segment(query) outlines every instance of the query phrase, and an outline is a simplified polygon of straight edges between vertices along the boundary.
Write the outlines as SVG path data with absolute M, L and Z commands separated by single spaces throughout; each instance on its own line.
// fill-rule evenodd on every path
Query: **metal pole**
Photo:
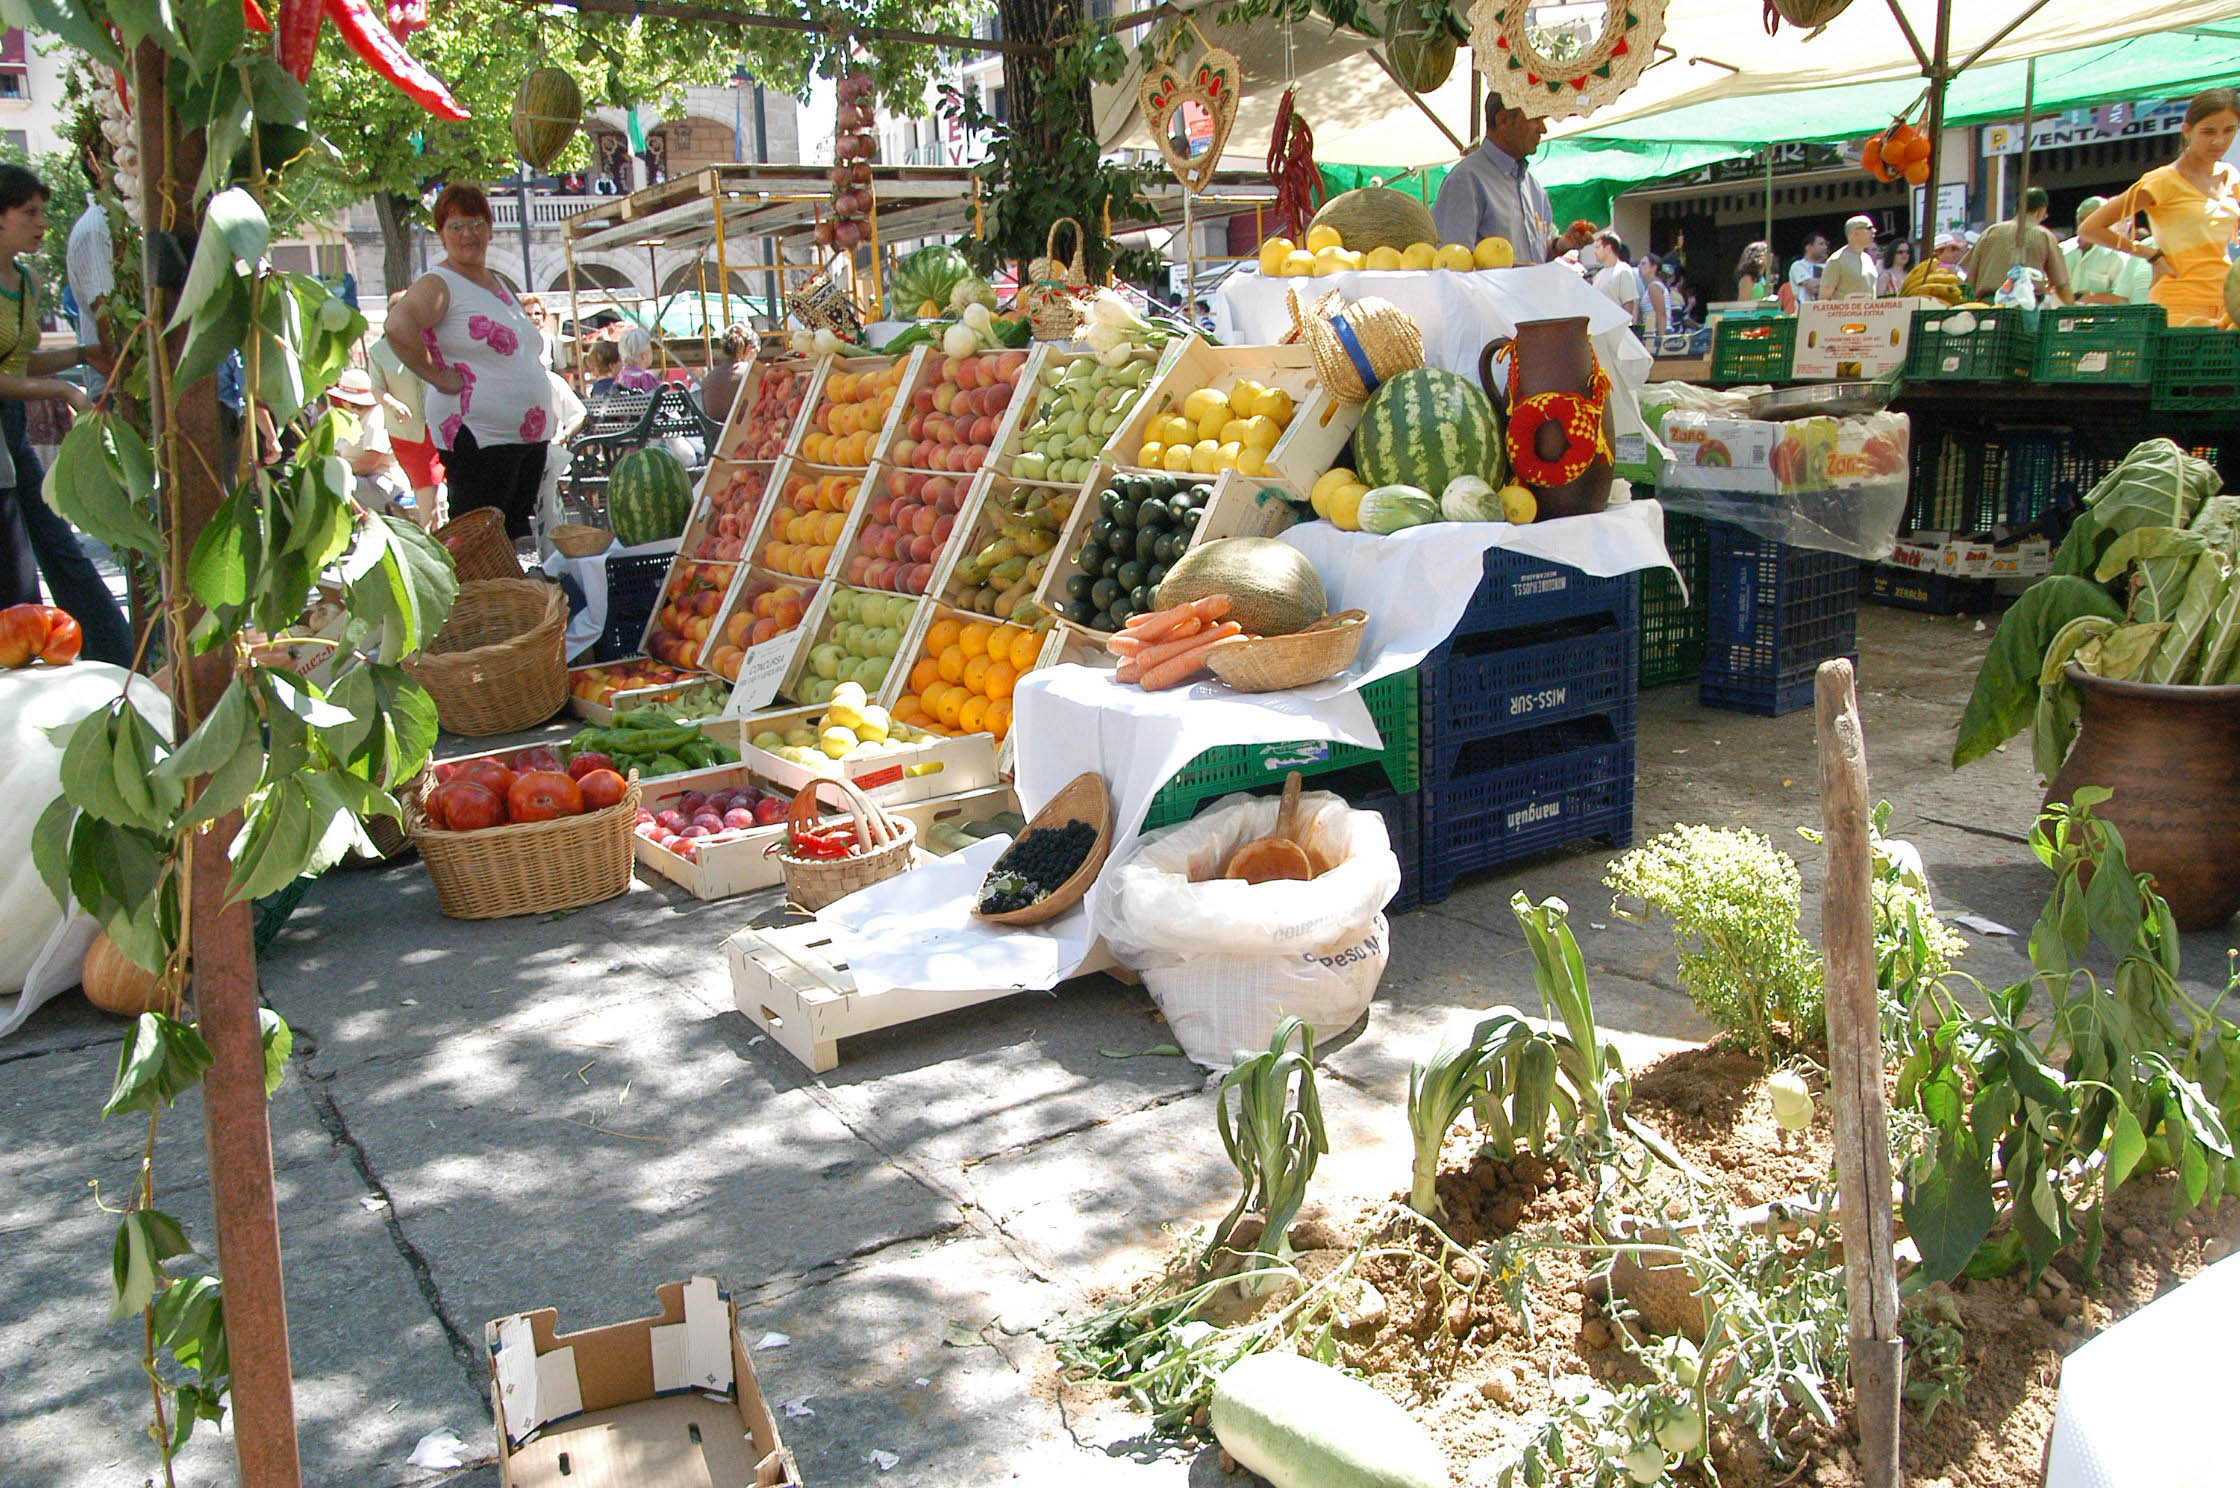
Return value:
M 523 256 L 521 290 L 525 294 L 534 293 L 537 287 L 534 283 L 529 189 L 531 169 L 526 161 L 521 161 L 517 188 L 520 237 Z
M 1930 143 L 1927 180 L 1924 184 L 1920 262 L 1932 259 L 1937 226 L 1938 198 L 1940 185 L 1942 141 L 1947 85 L 1951 74 L 1950 62 L 1951 0 L 1939 0 L 1930 73 L 1927 130 Z
M 711 324 L 708 315 L 706 284 L 706 261 L 703 256 L 695 264 L 698 294 L 698 306 L 702 319 L 702 331 L 704 362 L 707 368 L 712 369 L 714 365 L 714 349 L 711 334 Z M 721 201 L 719 193 L 717 200 L 717 209 L 720 217 Z
M 773 330 L 783 330 L 782 283 L 776 268 L 765 271 L 766 317 Z M 755 94 L 756 157 L 757 163 L 768 163 L 769 152 L 767 128 L 766 93 L 763 85 L 756 83 Z M 763 244 L 765 263 L 774 265 L 780 262 L 780 245 L 774 236 L 765 236 Z
M 1763 240 L 1768 248 L 1768 273 L 1777 291 L 1783 279 L 1777 254 L 1773 250 L 1774 163 L 1773 146 L 1769 143 L 1765 146 L 1766 166 L 1766 186 Z
M 577 265 L 574 250 L 573 232 L 564 234 L 567 279 L 570 299 L 570 320 L 573 327 L 573 345 L 569 348 L 570 368 L 579 398 L 587 393 L 588 387 L 584 374 L 586 359 L 583 354 L 584 338 L 581 314 Z
M 2019 212 L 2023 196 L 2029 191 L 2032 160 L 2032 142 L 2034 119 L 2034 100 L 2036 60 L 2034 56 L 2028 60 L 2026 71 L 2026 91 L 2023 117 L 2017 198 L 2017 207 Z

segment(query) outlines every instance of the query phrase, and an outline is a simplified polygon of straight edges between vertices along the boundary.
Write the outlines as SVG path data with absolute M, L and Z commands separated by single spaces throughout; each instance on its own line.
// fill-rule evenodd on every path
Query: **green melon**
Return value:
M 1327 612 L 1327 598 L 1319 575 L 1302 551 L 1279 541 L 1253 537 L 1232 537 L 1206 542 L 1176 560 L 1157 589 L 1156 604 L 1163 609 L 1218 593 L 1227 595 L 1232 605 L 1226 618 L 1236 620 L 1246 633 L 1263 636 L 1290 635 L 1320 620 Z
M 572 74 L 558 67 L 546 66 L 530 70 L 516 90 L 511 123 L 516 156 L 541 171 L 557 159 L 580 127 L 583 101 L 580 88 Z
M 1406 485 L 1441 494 L 1455 478 L 1466 475 L 1481 477 L 1498 490 L 1506 477 L 1506 458 L 1500 423 L 1490 402 L 1474 383 L 1457 373 L 1436 369 L 1412 369 L 1385 382 L 1369 398 L 1354 436 L 1355 466 L 1363 482 L 1371 486 Z
M 1419 197 L 1384 187 L 1363 187 L 1331 197 L 1314 215 L 1311 226 L 1328 226 L 1338 231 L 1347 250 L 1365 252 L 1380 246 L 1402 250 L 1416 243 L 1438 244 L 1439 239 L 1429 207 Z
M 608 480 L 607 503 L 611 527 L 623 545 L 632 546 L 667 540 L 682 534 L 692 503 L 691 477 L 684 464 L 666 448 L 650 446 L 629 453 L 616 462 Z
M 1386 485 L 1370 490 L 1360 501 L 1357 520 L 1362 531 L 1387 536 L 1406 527 L 1441 521 L 1443 517 L 1439 500 L 1421 489 L 1406 485 Z

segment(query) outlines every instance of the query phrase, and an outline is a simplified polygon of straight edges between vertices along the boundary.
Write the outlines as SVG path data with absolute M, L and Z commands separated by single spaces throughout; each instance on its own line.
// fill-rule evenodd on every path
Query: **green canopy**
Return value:
M 1559 225 L 1583 218 L 1602 224 L 1609 222 L 1613 198 L 1640 182 L 1677 174 L 1750 153 L 1725 143 L 1683 142 L 1636 142 L 1594 139 L 1549 141 L 1533 159 L 1532 174 L 1549 193 L 1554 219 Z M 1322 165 L 1321 172 L 1326 191 L 1332 195 L 1361 186 L 1390 185 L 1433 203 L 1451 167 L 1442 165 L 1410 172 L 1349 165 Z

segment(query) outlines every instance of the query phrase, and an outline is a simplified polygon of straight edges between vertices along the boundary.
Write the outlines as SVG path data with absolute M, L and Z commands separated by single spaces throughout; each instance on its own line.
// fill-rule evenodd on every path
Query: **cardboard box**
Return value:
M 1940 551 L 1939 570 L 1950 578 L 1982 578 L 1991 576 L 1996 549 L 1987 541 L 1969 539 L 1947 542 Z
M 735 1304 L 713 1278 L 698 1277 L 657 1287 L 662 1311 L 654 1317 L 558 1335 L 555 1310 L 543 1309 L 486 1323 L 501 1479 L 506 1488 L 779 1488 L 800 1483 L 740 1338 Z
M 1660 482 L 1681 489 L 1771 495 L 1778 489 L 1771 457 L 1784 427 L 1773 423 L 1717 418 L 1676 408 L 1665 416 L 1662 433 L 1668 452 Z

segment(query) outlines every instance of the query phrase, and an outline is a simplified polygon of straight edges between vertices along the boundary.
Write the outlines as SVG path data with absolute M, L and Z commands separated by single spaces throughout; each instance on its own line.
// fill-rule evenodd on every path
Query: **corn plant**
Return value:
M 1239 1221 L 1249 1212 L 1261 1216 L 1263 1227 L 1248 1257 L 1249 1269 L 1289 1268 L 1293 1254 L 1287 1236 L 1319 1159 L 1329 1150 L 1314 1075 L 1312 1029 L 1299 1017 L 1287 1017 L 1278 1024 L 1267 1051 L 1243 1057 L 1224 1075 L 1217 1092 L 1217 1119 L 1222 1142 L 1244 1185 L 1239 1198 L 1214 1232 L 1205 1260 L 1228 1248 Z M 1262 1289 L 1273 1277 L 1246 1283 L 1247 1292 Z M 1230 1097 L 1234 1091 L 1237 1111 L 1232 1118 Z

